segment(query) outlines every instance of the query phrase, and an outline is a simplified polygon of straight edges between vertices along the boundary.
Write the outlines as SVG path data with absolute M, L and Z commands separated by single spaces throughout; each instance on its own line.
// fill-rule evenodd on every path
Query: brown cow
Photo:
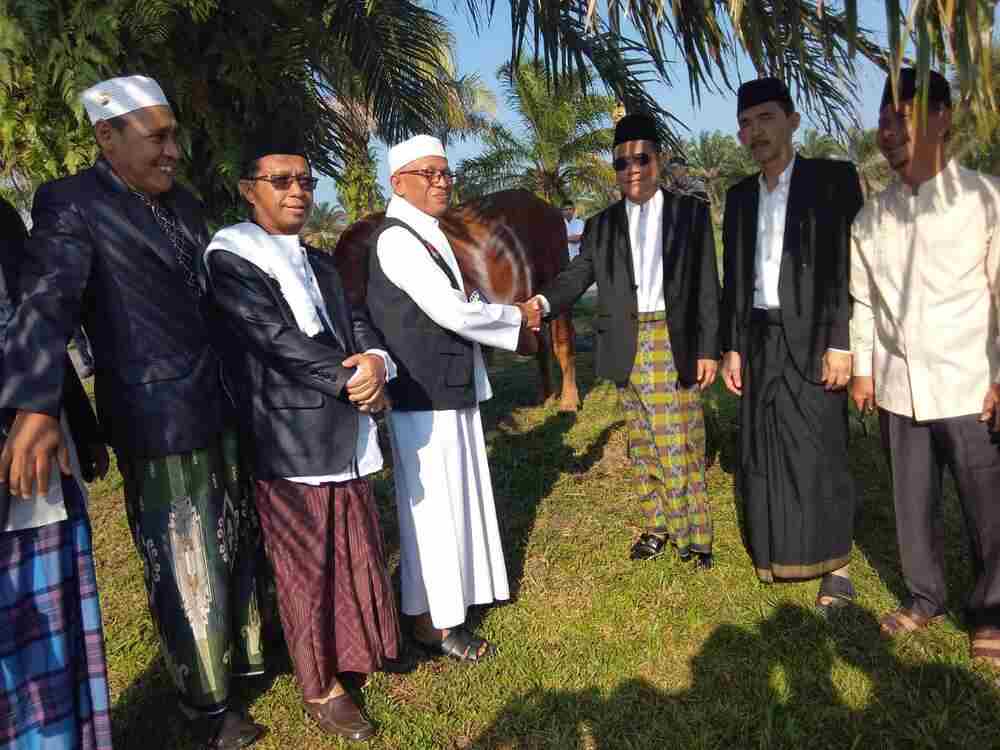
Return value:
M 471 201 L 449 210 L 439 221 L 461 269 L 467 294 L 477 289 L 491 302 L 508 303 L 526 300 L 553 279 L 568 261 L 565 225 L 560 211 L 524 190 L 511 190 L 496 193 Z M 371 237 L 383 219 L 384 214 L 374 214 L 351 225 L 340 238 L 335 250 L 335 260 L 352 305 L 364 304 L 368 275 L 368 257 Z M 575 369 L 574 331 L 570 315 L 566 313 L 550 323 L 552 347 L 563 374 L 559 411 L 576 411 L 579 403 Z M 545 348 L 540 348 L 537 357 L 541 378 L 541 396 L 544 401 L 554 395 L 550 358 Z

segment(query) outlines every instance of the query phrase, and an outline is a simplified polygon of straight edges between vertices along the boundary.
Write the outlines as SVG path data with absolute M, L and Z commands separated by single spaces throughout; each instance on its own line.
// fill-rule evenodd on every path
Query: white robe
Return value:
M 392 410 L 388 418 L 395 462 L 394 472 L 401 543 L 402 612 L 411 616 L 429 612 L 435 629 L 451 628 L 464 622 L 468 606 L 509 599 L 509 589 L 496 512 L 479 407 L 458 410 L 404 412 Z M 383 270 L 390 281 L 404 291 L 434 322 L 474 342 L 473 351 L 477 401 L 487 400 L 492 394 L 479 344 L 510 350 L 516 349 L 522 319 L 517 307 L 468 301 L 464 293 L 452 288 L 446 273 L 433 261 L 427 249 L 404 228 L 387 229 L 378 240 L 376 251 Z M 437 249 L 457 278 L 461 278 L 458 263 L 436 220 L 398 197 L 393 197 L 385 215 L 404 221 Z

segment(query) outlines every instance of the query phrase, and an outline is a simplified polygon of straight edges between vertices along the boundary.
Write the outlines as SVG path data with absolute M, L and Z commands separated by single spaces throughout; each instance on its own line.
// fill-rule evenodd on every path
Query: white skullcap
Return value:
M 390 148 L 388 153 L 389 171 L 390 176 L 406 165 L 418 159 L 429 156 L 437 156 L 447 158 L 443 145 L 439 139 L 429 135 L 417 135 Z
M 108 120 L 138 109 L 160 105 L 169 105 L 161 87 L 154 79 L 144 76 L 136 76 L 118 77 L 103 81 L 85 90 L 80 96 L 92 124 L 102 120 Z

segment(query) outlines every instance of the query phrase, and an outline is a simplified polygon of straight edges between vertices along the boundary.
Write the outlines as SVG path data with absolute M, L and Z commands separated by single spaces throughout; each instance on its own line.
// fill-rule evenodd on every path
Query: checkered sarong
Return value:
M 102 625 L 95 575 L 91 531 L 80 488 L 73 477 L 63 477 L 62 488 L 69 519 L 36 528 L 0 533 L 0 748 L 73 748 L 77 750 L 110 750 L 112 742 L 109 697 Z
M 633 481 L 639 496 L 648 531 L 667 534 L 682 556 L 692 552 L 711 553 L 713 533 L 705 477 L 705 423 L 700 393 L 697 387 L 686 388 L 679 383 L 668 334 L 665 311 L 639 314 L 637 351 L 629 383 L 619 391 L 627 419 L 629 454 L 633 469 Z

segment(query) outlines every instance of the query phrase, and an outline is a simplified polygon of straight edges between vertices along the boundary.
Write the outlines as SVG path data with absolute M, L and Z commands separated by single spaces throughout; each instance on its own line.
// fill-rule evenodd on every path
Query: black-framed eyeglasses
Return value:
M 250 181 L 264 181 L 270 183 L 276 190 L 286 190 L 290 188 L 293 181 L 297 182 L 299 186 L 302 190 L 311 192 L 318 186 L 319 179 L 313 176 L 305 175 L 277 174 L 277 175 L 268 174 L 254 177 L 244 178 Z
M 641 167 L 645 167 L 650 163 L 651 157 L 648 153 L 643 152 L 632 156 L 626 156 L 618 157 L 613 160 L 612 165 L 615 171 L 620 172 L 625 170 L 633 163 Z
M 453 183 L 456 178 L 455 173 L 449 170 L 439 170 L 424 169 L 420 170 L 408 170 L 397 172 L 397 174 L 411 174 L 418 175 L 432 184 L 442 181 L 447 184 Z

